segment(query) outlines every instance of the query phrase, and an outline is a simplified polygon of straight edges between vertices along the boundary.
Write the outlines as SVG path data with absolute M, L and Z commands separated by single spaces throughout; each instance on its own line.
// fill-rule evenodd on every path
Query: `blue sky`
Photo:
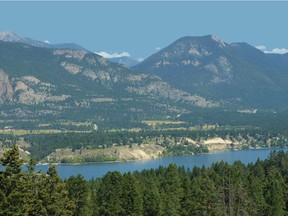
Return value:
M 77 43 L 92 51 L 103 51 L 111 54 L 126 52 L 134 58 L 144 58 L 156 52 L 159 48 L 163 48 L 179 38 L 185 36 L 198 36 L 212 34 L 229 43 L 234 42 L 246 42 L 254 46 L 262 46 L 265 50 L 278 52 L 282 49 L 288 49 L 288 30 L 287 26 L 288 16 L 288 2 L 226 2 L 162 2 L 141 2 L 137 1 L 119 2 L 114 2 L 0 2 L 0 31 L 11 31 L 21 35 L 40 40 L 47 40 L 52 43 L 71 42 Z

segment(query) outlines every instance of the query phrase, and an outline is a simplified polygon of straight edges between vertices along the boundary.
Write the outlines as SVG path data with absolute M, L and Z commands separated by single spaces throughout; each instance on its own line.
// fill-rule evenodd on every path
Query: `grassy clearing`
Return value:
M 90 122 L 73 122 L 67 121 L 69 122 L 61 122 L 61 125 L 70 126 L 68 125 L 79 126 L 77 127 L 82 126 L 92 126 L 92 123 Z
M 45 134 L 56 133 L 60 133 L 64 131 L 54 129 L 40 130 L 26 130 L 18 129 L 20 130 L 16 129 L 18 130 L 4 130 L 0 131 L 0 134 L 9 134 L 19 136 L 29 134 Z M 64 132 L 66 132 L 65 130 Z
M 78 133 L 89 133 L 92 131 L 84 131 L 68 130 L 59 130 L 55 129 L 39 130 L 23 130 L 19 129 L 21 130 L 16 130 L 6 131 L 0 130 L 0 134 L 7 134 L 11 135 L 20 136 L 30 134 L 45 134 L 62 133 L 71 133 L 69 132 Z
M 159 125 L 171 124 L 172 125 L 177 125 L 185 123 L 186 122 L 181 121 L 177 121 L 161 120 L 145 120 L 141 122 L 144 123 L 150 126 Z

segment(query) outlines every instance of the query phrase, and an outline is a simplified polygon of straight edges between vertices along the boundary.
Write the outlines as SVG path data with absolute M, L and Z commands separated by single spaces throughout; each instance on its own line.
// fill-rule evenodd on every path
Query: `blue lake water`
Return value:
M 194 166 L 202 167 L 203 165 L 208 167 L 214 162 L 219 162 L 222 160 L 227 162 L 231 164 L 232 163 L 238 160 L 242 161 L 245 164 L 256 162 L 257 159 L 267 159 L 270 153 L 274 149 L 258 149 L 256 150 L 227 151 L 208 154 L 198 155 L 191 155 L 177 156 L 165 157 L 152 160 L 140 161 L 135 162 L 99 163 L 76 165 L 65 165 L 61 164 L 56 166 L 59 174 L 63 178 L 68 178 L 72 175 L 82 174 L 86 179 L 96 178 L 104 176 L 107 172 L 112 171 L 118 171 L 122 173 L 128 172 L 132 172 L 137 170 L 140 171 L 144 169 L 158 168 L 160 166 L 166 167 L 170 164 L 173 163 L 179 166 L 183 166 L 187 168 L 193 169 Z M 35 169 L 46 172 L 48 167 L 47 165 L 37 165 Z M 287 149 L 283 149 L 281 150 L 287 151 Z

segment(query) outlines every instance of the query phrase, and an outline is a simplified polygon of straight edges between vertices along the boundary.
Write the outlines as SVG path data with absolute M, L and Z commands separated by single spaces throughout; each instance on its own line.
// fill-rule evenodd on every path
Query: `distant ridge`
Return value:
M 124 65 L 124 66 L 129 68 L 133 66 L 134 66 L 140 62 L 130 57 L 126 57 L 126 56 L 124 57 L 120 57 L 110 58 L 108 59 L 109 61 L 118 63 Z
M 6 42 L 15 42 L 27 44 L 32 46 L 45 48 L 60 49 L 72 49 L 84 51 L 89 51 L 76 43 L 68 43 L 52 44 L 45 42 L 33 39 L 27 37 L 21 36 L 17 34 L 12 32 L 7 31 L 5 32 L 0 32 L 0 40 Z

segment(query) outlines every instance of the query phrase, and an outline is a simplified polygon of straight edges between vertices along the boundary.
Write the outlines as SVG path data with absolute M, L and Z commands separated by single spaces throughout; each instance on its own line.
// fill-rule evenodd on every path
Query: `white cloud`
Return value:
M 288 53 L 288 49 L 284 48 L 276 48 L 271 51 L 264 50 L 266 51 L 263 52 L 267 53 L 282 54 Z
M 46 40 L 45 39 L 44 43 L 51 44 L 50 41 Z
M 264 52 L 265 53 L 279 54 L 283 54 L 288 53 L 288 49 L 284 48 L 275 48 L 270 51 L 266 49 L 268 48 L 264 45 L 259 45 L 254 47 L 256 47 L 256 48 Z
M 138 63 L 139 62 L 141 62 L 145 59 L 141 57 L 139 58 L 137 58 Z
M 157 47 L 155 48 L 157 51 L 161 49 L 160 47 Z
M 112 53 L 110 53 L 103 51 L 99 52 L 94 52 L 97 54 L 105 58 L 110 58 L 125 57 L 130 57 L 130 54 L 128 52 L 116 53 L 118 52 Z
M 264 45 L 259 45 L 255 47 L 258 49 L 261 50 L 266 50 L 266 46 Z

